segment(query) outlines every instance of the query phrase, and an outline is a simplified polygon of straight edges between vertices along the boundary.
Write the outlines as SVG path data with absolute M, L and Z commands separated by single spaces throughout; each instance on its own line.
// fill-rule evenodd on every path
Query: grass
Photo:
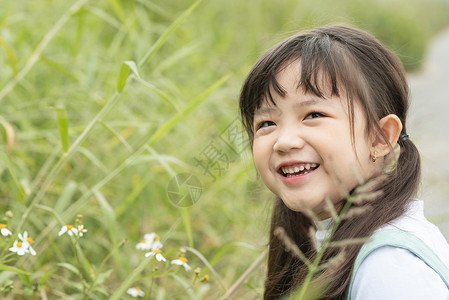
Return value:
M 277 1 L 176 1 L 153 2 L 142 0 L 61 1 L 49 0 L 45 4 L 27 1 L 10 1 L 3 3 L 0 15 L 0 124 L 1 152 L 0 169 L 1 221 L 15 234 L 10 237 L 0 236 L 0 289 L 3 300 L 21 297 L 59 299 L 120 299 L 130 286 L 139 286 L 153 299 L 213 299 L 230 296 L 247 299 L 261 298 L 265 268 L 263 261 L 271 196 L 261 185 L 254 171 L 249 150 L 241 144 L 242 130 L 238 125 L 237 98 L 242 81 L 251 66 L 264 50 L 290 33 L 301 28 L 332 22 L 350 23 L 371 31 L 398 52 L 408 68 L 418 68 L 429 38 L 447 23 L 447 5 L 437 2 L 427 3 L 416 1 L 404 8 L 404 1 L 370 2 L 370 14 L 356 1 L 345 1 L 336 9 L 334 2 L 322 1 L 319 5 L 289 0 Z M 168 183 L 173 176 L 185 172 L 193 174 L 202 184 L 201 195 L 194 205 L 184 208 L 173 205 L 167 194 Z M 200 267 L 198 273 L 147 258 L 134 247 L 148 232 L 157 232 L 164 244 L 163 253 L 168 261 L 184 255 L 193 269 Z M 33 238 L 37 256 L 19 256 L 9 251 L 18 233 L 26 230 Z M 82 238 L 57 236 L 62 225 L 78 223 L 89 229 Z M 201 282 L 206 273 L 211 280 Z M 209 158 L 214 163 L 206 168 Z

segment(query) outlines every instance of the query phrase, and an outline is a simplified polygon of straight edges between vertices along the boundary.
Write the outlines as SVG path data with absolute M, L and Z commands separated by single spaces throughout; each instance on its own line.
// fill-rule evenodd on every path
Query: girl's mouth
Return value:
M 319 167 L 319 164 L 313 163 L 299 163 L 297 164 L 280 167 L 278 171 L 279 174 L 285 177 L 291 177 L 305 175 L 313 171 Z

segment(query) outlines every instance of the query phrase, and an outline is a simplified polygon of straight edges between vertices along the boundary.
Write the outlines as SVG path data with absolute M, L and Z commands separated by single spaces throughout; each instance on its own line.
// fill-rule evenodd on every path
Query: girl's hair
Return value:
M 251 70 L 242 88 L 240 99 L 240 109 L 243 122 L 252 144 L 254 136 L 253 122 L 255 110 L 265 101 L 276 104 L 272 96 L 273 89 L 279 96 L 284 96 L 285 92 L 276 79 L 276 74 L 290 63 L 299 61 L 301 66 L 298 76 L 298 88 L 302 88 L 305 93 L 312 93 L 320 97 L 331 95 L 347 97 L 352 138 L 354 142 L 354 101 L 358 101 L 366 114 L 367 124 L 367 134 L 380 133 L 387 141 L 380 128 L 378 122 L 381 118 L 390 114 L 396 114 L 404 125 L 401 134 L 406 134 L 406 116 L 409 105 L 408 87 L 403 66 L 395 55 L 371 35 L 359 30 L 342 26 L 323 26 L 311 31 L 293 36 L 273 47 L 262 56 Z M 333 241 L 370 236 L 380 226 L 398 217 L 404 213 L 406 205 L 417 192 L 420 179 L 420 159 L 417 147 L 409 140 L 399 141 L 400 153 L 393 170 L 384 171 L 385 179 L 376 187 L 383 192 L 376 200 L 368 202 L 371 207 L 363 213 L 342 221 L 332 237 Z M 276 199 L 272 215 L 269 243 L 268 271 L 265 283 L 264 299 L 275 299 L 288 294 L 301 285 L 308 271 L 307 266 L 293 254 L 287 251 L 284 243 L 274 233 L 277 227 L 282 227 L 287 234 L 309 259 L 313 259 L 316 254 L 308 234 L 312 221 L 303 213 L 291 211 L 280 199 Z M 361 244 L 351 244 L 342 249 L 334 247 L 326 249 L 322 262 L 328 261 L 344 250 L 344 261 L 335 268 L 329 268 L 319 274 L 318 279 L 327 284 L 323 299 L 343 299 L 346 292 L 355 260 L 360 249 Z

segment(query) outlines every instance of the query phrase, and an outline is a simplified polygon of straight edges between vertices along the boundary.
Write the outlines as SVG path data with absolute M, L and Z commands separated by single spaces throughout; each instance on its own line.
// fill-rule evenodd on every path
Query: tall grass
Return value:
M 0 134 L 1 142 L 0 177 L 0 222 L 13 232 L 13 236 L 0 236 L 0 290 L 2 300 L 26 296 L 53 299 L 121 299 L 130 286 L 140 286 L 151 299 L 216 299 L 221 297 L 260 298 L 263 289 L 265 240 L 271 197 L 257 179 L 248 150 L 240 139 L 242 132 L 237 119 L 237 99 L 242 79 L 261 52 L 292 31 L 334 21 L 350 23 L 372 31 L 399 53 L 408 67 L 417 67 L 428 39 L 447 22 L 447 6 L 439 2 L 423 3 L 416 1 L 367 2 L 372 13 L 367 16 L 359 1 L 343 1 L 337 9 L 332 1 L 323 1 L 318 4 L 290 0 L 276 1 L 166 1 L 161 2 L 141 0 L 61 1 L 49 0 L 44 3 L 40 1 L 5 1 L 0 12 Z M 192 174 L 202 183 L 201 195 L 192 206 L 180 207 L 173 204 L 167 192 L 170 180 L 178 173 Z M 146 257 L 135 246 L 148 232 L 156 232 L 161 238 L 166 264 Z M 38 254 L 20 256 L 8 250 L 19 234 L 25 231 L 34 238 L 33 247 Z M 81 237 L 57 236 L 62 225 L 82 223 L 88 231 Z M 193 270 L 187 272 L 168 262 L 184 255 Z M 209 169 L 204 169 L 199 161 L 205 161 L 212 150 L 215 158 Z M 400 14 L 390 6 L 404 7 Z M 211 280 L 203 280 L 206 273 Z

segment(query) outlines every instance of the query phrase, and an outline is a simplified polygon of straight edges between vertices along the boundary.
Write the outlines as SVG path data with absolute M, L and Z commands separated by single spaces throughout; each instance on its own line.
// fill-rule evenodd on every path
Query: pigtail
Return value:
M 410 198 L 416 195 L 417 191 L 421 178 L 421 161 L 419 152 L 412 140 L 407 138 L 398 142 L 400 147 L 400 155 L 398 159 L 397 166 L 395 170 L 396 174 L 396 179 L 397 183 L 401 186 L 403 192 L 408 193 Z

